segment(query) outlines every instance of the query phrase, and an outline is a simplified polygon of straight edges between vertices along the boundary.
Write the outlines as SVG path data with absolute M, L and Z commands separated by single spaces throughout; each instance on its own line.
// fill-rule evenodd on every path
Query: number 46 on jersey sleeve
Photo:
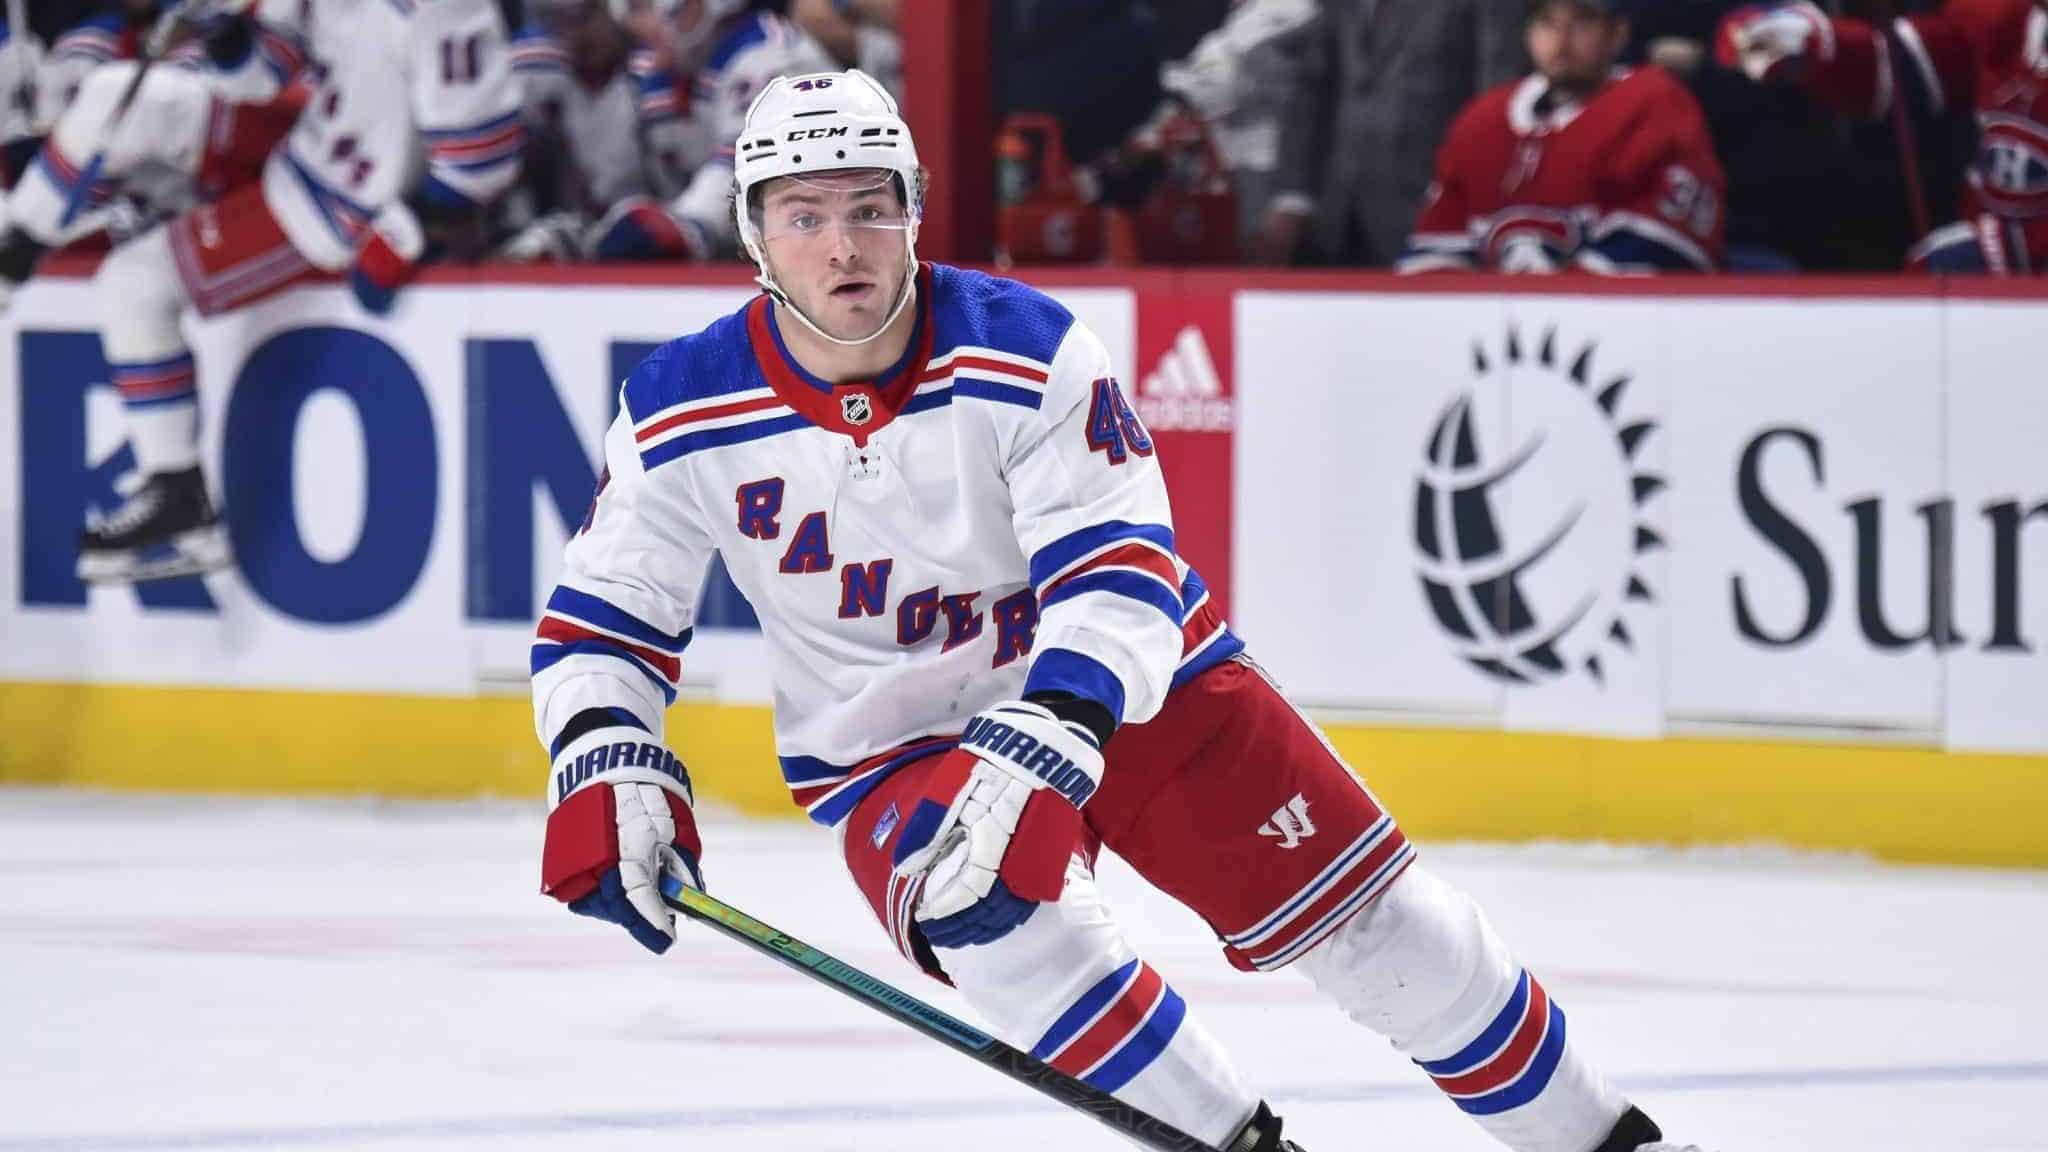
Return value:
M 1142 458 L 1151 456 L 1155 448 L 1145 428 L 1124 396 L 1117 381 L 1109 376 L 1093 381 L 1089 416 L 1086 425 L 1088 441 L 1091 451 L 1105 452 L 1111 466 L 1123 464 L 1133 452 Z

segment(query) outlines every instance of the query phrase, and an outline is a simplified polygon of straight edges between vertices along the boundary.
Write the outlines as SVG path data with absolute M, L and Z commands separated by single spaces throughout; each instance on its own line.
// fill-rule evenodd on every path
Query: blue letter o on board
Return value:
M 432 544 L 437 504 L 437 448 L 431 411 L 416 374 L 401 355 L 377 338 L 345 328 L 313 327 L 288 330 L 268 339 L 247 358 L 231 396 L 224 431 L 224 492 L 229 530 L 242 572 L 253 590 L 276 610 L 301 620 L 334 625 L 366 620 L 389 610 L 405 598 L 423 570 Z M 353 552 L 338 561 L 324 562 L 308 554 L 295 516 L 293 452 L 298 417 L 305 402 L 324 388 L 338 391 L 354 407 L 363 430 L 367 487 L 362 528 Z

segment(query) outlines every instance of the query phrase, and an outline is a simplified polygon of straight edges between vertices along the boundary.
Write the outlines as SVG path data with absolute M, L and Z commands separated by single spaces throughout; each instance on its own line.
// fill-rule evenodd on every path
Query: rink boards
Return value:
M 1169 470 L 1180 550 L 1201 569 L 1263 664 L 1326 722 L 1339 746 L 1419 835 L 1779 841 L 1921 859 L 2048 863 L 2037 819 L 2048 789 L 2048 416 L 2037 334 L 2048 329 L 2048 298 L 1882 281 L 1639 286 L 1150 273 L 1062 273 L 1042 280 L 1101 335 Z M 125 464 L 84 280 L 38 282 L 7 316 L 0 426 L 15 465 L 0 473 L 0 779 L 211 790 L 537 795 L 541 766 L 523 693 L 528 629 L 596 479 L 595 452 L 621 377 L 652 345 L 734 308 L 750 291 L 734 275 L 442 280 L 410 290 L 391 318 L 368 318 L 337 287 L 306 288 L 243 315 L 198 325 L 205 450 L 239 556 L 236 572 L 144 590 L 87 591 L 70 577 L 71 540 L 88 507 L 106 504 Z M 772 762 L 760 637 L 744 602 L 720 579 L 707 592 L 670 735 L 706 793 L 751 811 L 790 811 Z

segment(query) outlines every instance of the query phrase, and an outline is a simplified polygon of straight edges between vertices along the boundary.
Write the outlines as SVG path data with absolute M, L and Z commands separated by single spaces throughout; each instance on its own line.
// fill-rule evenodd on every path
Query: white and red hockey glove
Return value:
M 1064 889 L 1067 868 L 1082 839 L 1081 810 L 1100 784 L 1104 762 L 1096 736 L 1081 724 L 1062 720 L 1042 704 L 1018 700 L 991 708 L 970 719 L 958 747 L 945 755 L 955 770 L 964 770 L 965 781 L 923 847 L 904 856 L 895 868 L 899 875 L 925 874 L 925 881 L 915 916 L 933 947 L 954 948 L 994 941 L 1025 922 L 1039 903 L 1057 901 Z
M 1725 67 L 1737 69 L 1758 83 L 1796 83 L 1809 61 L 1832 62 L 1835 54 L 1834 26 L 1825 12 L 1806 0 L 1748 6 L 1726 15 L 1720 24 L 1716 47 L 1716 60 Z
M 674 914 L 662 901 L 658 883 L 666 871 L 701 891 L 701 843 L 693 812 L 693 796 L 686 768 L 645 730 L 609 725 L 583 734 L 566 744 L 553 760 L 542 867 L 542 890 L 577 912 L 622 925 L 638 942 L 657 954 L 666 950 L 674 939 Z

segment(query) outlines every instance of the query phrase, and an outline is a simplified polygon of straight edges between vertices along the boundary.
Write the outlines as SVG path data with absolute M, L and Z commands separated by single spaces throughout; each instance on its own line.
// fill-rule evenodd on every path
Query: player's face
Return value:
M 1569 0 L 1555 0 L 1542 6 L 1532 18 L 1528 31 L 1528 47 L 1537 71 L 1558 88 L 1586 92 L 1598 86 L 1611 71 L 1628 39 L 1627 22 Z
M 838 339 L 857 340 L 872 336 L 888 318 L 909 273 L 906 256 L 911 220 L 889 174 L 863 170 L 774 180 L 764 187 L 759 225 L 769 269 L 786 294 L 820 328 Z

